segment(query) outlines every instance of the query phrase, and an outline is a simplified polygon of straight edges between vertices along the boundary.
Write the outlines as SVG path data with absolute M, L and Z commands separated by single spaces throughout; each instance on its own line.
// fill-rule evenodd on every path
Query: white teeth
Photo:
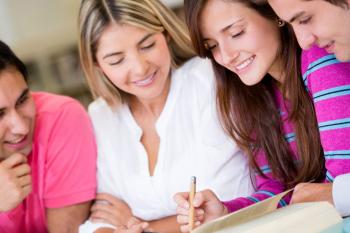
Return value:
M 249 58 L 244 61 L 238 65 L 236 67 L 237 70 L 241 70 L 245 68 L 250 64 L 251 64 L 251 63 L 254 59 L 253 55 L 252 57 Z
M 154 74 L 152 74 L 152 75 L 145 79 L 139 81 L 133 82 L 137 85 L 138 85 L 142 86 L 150 84 L 153 80 L 154 78 Z
M 6 141 L 11 144 L 16 144 L 22 141 L 23 139 L 24 138 L 20 138 L 16 140 L 12 140 Z

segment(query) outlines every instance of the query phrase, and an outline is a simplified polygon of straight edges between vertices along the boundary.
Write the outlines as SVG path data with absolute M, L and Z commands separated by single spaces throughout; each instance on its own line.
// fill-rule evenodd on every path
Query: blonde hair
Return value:
M 83 0 L 80 7 L 79 16 L 79 49 L 81 64 L 91 92 L 94 98 L 101 97 L 111 106 L 115 106 L 124 101 L 126 94 L 117 89 L 109 79 L 100 71 L 96 68 L 96 53 L 100 37 L 105 28 L 111 24 L 115 23 L 122 24 L 127 24 L 139 27 L 149 31 L 158 32 L 164 32 L 170 39 L 168 45 L 172 60 L 172 64 L 175 68 L 181 65 L 190 58 L 194 56 L 194 51 L 192 47 L 188 33 L 185 26 L 179 18 L 169 9 L 158 0 Z

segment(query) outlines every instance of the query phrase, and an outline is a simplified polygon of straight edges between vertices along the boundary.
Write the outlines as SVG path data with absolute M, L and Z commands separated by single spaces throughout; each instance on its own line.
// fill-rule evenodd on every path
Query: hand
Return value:
M 306 202 L 327 201 L 334 205 L 333 201 L 332 190 L 332 183 L 299 183 L 294 189 L 292 196 L 291 203 L 290 201 L 291 204 L 298 203 Z
M 199 226 L 201 224 L 212 220 L 224 215 L 228 213 L 226 208 L 211 190 L 204 190 L 196 193 L 193 201 L 193 205 L 195 208 L 195 226 Z M 174 197 L 174 199 L 177 204 L 177 221 L 181 226 L 181 232 L 189 232 L 189 193 L 177 193 Z
M 30 172 L 31 172 L 30 166 L 26 163 L 27 159 L 23 154 L 15 153 L 0 163 L 0 212 L 8 211 L 13 209 L 16 207 L 28 196 L 32 189 L 32 185 Z
M 128 220 L 133 216 L 132 212 L 129 206 L 123 201 L 109 194 L 105 193 L 99 193 L 96 197 L 96 201 L 91 208 L 91 220 L 96 221 L 108 223 L 115 226 L 127 225 Z
M 134 217 L 131 217 L 128 221 L 126 226 L 121 226 L 117 227 L 117 229 L 112 233 L 141 233 L 148 227 L 148 223 L 140 221 L 140 220 Z

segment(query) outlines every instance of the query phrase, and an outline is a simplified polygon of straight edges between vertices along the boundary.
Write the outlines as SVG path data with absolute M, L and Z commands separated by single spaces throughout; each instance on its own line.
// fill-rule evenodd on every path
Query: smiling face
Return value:
M 101 70 L 118 89 L 135 97 L 141 101 L 152 101 L 167 96 L 170 82 L 169 75 L 171 64 L 171 58 L 166 38 L 163 33 L 147 31 L 138 27 L 125 24 L 110 24 L 103 32 L 100 38 L 97 49 L 96 57 L 98 65 Z
M 216 62 L 237 74 L 245 85 L 253 85 L 259 83 L 264 77 L 268 73 L 275 77 L 279 76 L 279 67 L 277 64 L 277 56 L 280 45 L 279 33 L 277 23 L 271 21 L 263 17 L 256 11 L 239 2 L 219 0 L 209 0 L 203 9 L 200 19 L 200 27 L 202 35 L 204 39 L 205 47 L 210 50 Z
M 0 140 L 1 144 L 0 151 L 0 161 L 5 159 L 14 153 L 18 152 L 28 156 L 32 148 L 33 134 L 34 130 L 35 114 L 36 114 L 34 101 L 31 96 L 27 85 L 21 73 L 13 68 L 8 68 L 0 72 Z
M 330 53 L 334 53 L 339 60 L 344 61 L 350 60 L 350 8 L 346 8 L 331 4 L 329 2 L 322 0 L 313 0 L 309 1 L 301 0 L 269 0 L 269 3 L 280 17 L 291 24 L 293 27 L 300 45 L 304 49 L 308 49 L 315 44 L 320 47 L 324 48 Z

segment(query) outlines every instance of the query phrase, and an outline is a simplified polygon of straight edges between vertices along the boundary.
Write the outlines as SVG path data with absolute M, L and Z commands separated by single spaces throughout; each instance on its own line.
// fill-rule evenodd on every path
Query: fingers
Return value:
M 27 161 L 27 157 L 22 154 L 18 153 L 14 153 L 16 154 L 13 154 L 9 157 L 1 162 L 2 165 L 7 168 L 11 168 L 15 167 L 15 166 L 20 164 L 28 162 Z
M 110 214 L 114 214 L 112 213 L 117 212 L 119 211 L 114 211 L 114 207 L 112 205 L 104 203 L 100 203 L 96 202 L 92 205 L 91 210 L 91 212 L 96 212 L 100 211 L 109 213 Z
M 131 217 L 128 221 L 127 224 L 127 228 L 131 228 L 132 226 L 137 225 L 141 223 L 142 223 L 139 219 L 135 217 Z
M 135 217 L 131 217 L 128 222 L 127 225 L 128 226 L 118 226 L 114 233 L 141 233 L 150 225 L 146 222 L 142 222 L 138 219 Z
M 101 222 L 110 224 L 114 226 L 116 226 L 125 225 L 121 222 L 117 220 L 119 219 L 117 218 L 113 215 L 107 212 L 103 211 L 96 211 L 91 213 L 91 221 L 94 222 Z
M 186 214 L 183 215 L 179 214 L 177 216 L 177 222 L 182 225 L 183 224 L 188 224 L 189 220 L 188 212 L 189 213 L 187 210 Z M 204 220 L 204 211 L 201 209 L 196 209 L 195 212 L 195 216 L 194 221 L 200 221 L 200 222 Z
M 139 233 L 144 232 L 142 231 L 148 227 L 148 223 L 144 222 L 145 223 L 142 223 L 131 226 L 129 232 L 132 233 L 137 233 L 141 232 Z
M 184 225 L 180 226 L 180 231 L 183 233 L 191 232 L 190 231 L 190 229 L 189 224 Z M 198 221 L 195 222 L 195 227 L 197 227 L 201 225 L 202 224 Z
M 106 201 L 113 205 L 118 205 L 122 204 L 125 205 L 126 203 L 118 198 L 110 194 L 106 193 L 98 193 L 96 196 L 96 200 L 102 201 Z
M 29 184 L 25 186 L 24 185 L 22 189 L 24 198 L 28 196 L 31 192 L 32 190 L 32 186 L 30 182 Z
M 194 207 L 198 207 L 202 206 L 205 202 L 210 202 L 217 199 L 214 193 L 210 190 L 205 190 L 197 193 L 196 194 L 193 201 L 193 205 Z
M 189 193 L 187 192 L 179 192 L 181 193 L 176 193 L 173 198 L 174 200 L 177 204 L 177 205 L 186 209 L 189 209 L 189 201 L 188 203 L 189 197 Z
M 29 174 L 30 174 L 31 170 L 30 166 L 28 164 L 24 163 L 23 163 L 19 165 L 18 165 L 15 167 L 13 169 L 14 174 L 18 177 L 25 176 Z
M 31 176 L 29 175 L 24 175 L 26 176 L 22 176 L 18 178 L 18 182 L 20 186 L 20 187 L 24 187 L 30 185 L 31 185 L 32 181 Z

